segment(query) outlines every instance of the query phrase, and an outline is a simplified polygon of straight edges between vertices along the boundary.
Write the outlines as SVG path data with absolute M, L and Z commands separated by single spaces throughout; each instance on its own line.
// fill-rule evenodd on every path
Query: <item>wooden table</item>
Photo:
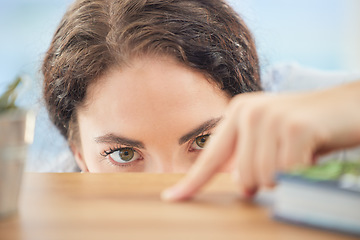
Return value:
M 68 240 L 75 239 L 98 239 L 102 240 L 117 239 L 172 239 L 239 239 L 250 240 L 255 239 L 264 240 L 281 239 L 285 240 L 310 239 L 322 240 L 357 239 L 350 236 L 278 222 L 271 219 L 268 209 L 256 203 L 238 201 L 229 176 L 220 174 L 194 200 L 181 203 L 168 203 L 160 201 L 159 194 L 161 190 L 177 181 L 182 175 L 164 174 L 91 174 L 69 173 L 27 173 L 24 177 L 19 206 L 19 211 L 17 215 L 0 220 L 0 239 Z

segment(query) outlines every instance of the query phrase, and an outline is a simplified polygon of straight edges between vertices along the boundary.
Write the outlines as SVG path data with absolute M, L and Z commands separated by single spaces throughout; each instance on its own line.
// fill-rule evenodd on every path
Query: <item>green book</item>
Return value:
M 300 170 L 290 173 L 280 173 L 277 178 L 278 184 L 275 194 L 272 213 L 275 218 L 284 221 L 308 226 L 319 227 L 324 229 L 346 233 L 360 236 L 360 161 L 337 161 L 333 160 L 323 164 Z

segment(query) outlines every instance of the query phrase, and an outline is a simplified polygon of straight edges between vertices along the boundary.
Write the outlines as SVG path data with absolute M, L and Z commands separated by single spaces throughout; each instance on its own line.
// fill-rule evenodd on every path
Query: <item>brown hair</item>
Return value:
M 185 65 L 202 72 L 230 96 L 245 92 L 261 90 L 258 59 L 253 39 L 242 19 L 224 1 L 218 0 L 78 0 L 68 9 L 56 31 L 43 63 L 42 70 L 44 77 L 44 98 L 51 119 L 63 136 L 69 140 L 73 137 L 70 133 L 72 126 L 71 122 L 76 122 L 76 108 L 83 103 L 88 86 L 114 65 L 122 66 L 135 55 L 150 54 L 163 54 L 172 56 Z

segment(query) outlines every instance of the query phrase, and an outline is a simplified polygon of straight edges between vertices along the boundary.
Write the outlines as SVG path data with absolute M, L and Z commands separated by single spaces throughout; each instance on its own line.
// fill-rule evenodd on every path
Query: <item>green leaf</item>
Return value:
M 0 114 L 4 112 L 8 111 L 12 109 L 16 109 L 17 108 L 15 102 L 17 98 L 17 91 L 16 91 L 18 87 L 22 81 L 22 79 L 21 77 L 17 77 L 8 87 L 7 89 L 0 98 Z
M 307 168 L 298 170 L 291 172 L 292 174 L 301 176 L 309 179 L 318 180 L 335 180 L 339 179 L 342 175 L 347 174 L 351 174 L 356 176 L 360 176 L 360 161 L 346 161 L 332 160 L 324 163 Z

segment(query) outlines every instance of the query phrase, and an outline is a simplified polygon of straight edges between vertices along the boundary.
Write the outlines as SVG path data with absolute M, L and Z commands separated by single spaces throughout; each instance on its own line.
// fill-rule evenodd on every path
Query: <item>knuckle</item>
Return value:
M 245 115 L 251 118 L 252 119 L 256 119 L 261 116 L 266 108 L 266 102 L 261 99 L 256 98 L 255 99 L 253 94 L 251 95 L 243 96 L 243 94 L 240 94 L 236 96 L 229 102 L 228 109 L 230 113 L 236 113 L 241 115 L 241 116 Z
M 267 124 L 268 129 L 277 129 L 282 125 L 283 121 L 282 119 L 284 118 L 280 113 L 276 112 L 268 112 L 267 114 L 267 118 L 265 119 Z
M 254 127 L 258 126 L 259 122 L 262 120 L 265 113 L 265 111 L 264 106 L 257 104 L 250 104 L 242 108 L 241 116 L 240 116 L 243 123 L 250 127 Z
M 229 111 L 232 112 L 236 111 L 241 108 L 241 107 L 243 104 L 243 98 L 240 94 L 235 96 L 230 100 L 228 107 Z
M 306 130 L 306 124 L 302 121 L 298 119 L 294 120 L 295 119 L 291 119 L 286 121 L 283 123 L 283 134 L 284 134 L 286 138 L 291 138 L 291 139 L 300 137 L 301 136 L 305 134 Z

